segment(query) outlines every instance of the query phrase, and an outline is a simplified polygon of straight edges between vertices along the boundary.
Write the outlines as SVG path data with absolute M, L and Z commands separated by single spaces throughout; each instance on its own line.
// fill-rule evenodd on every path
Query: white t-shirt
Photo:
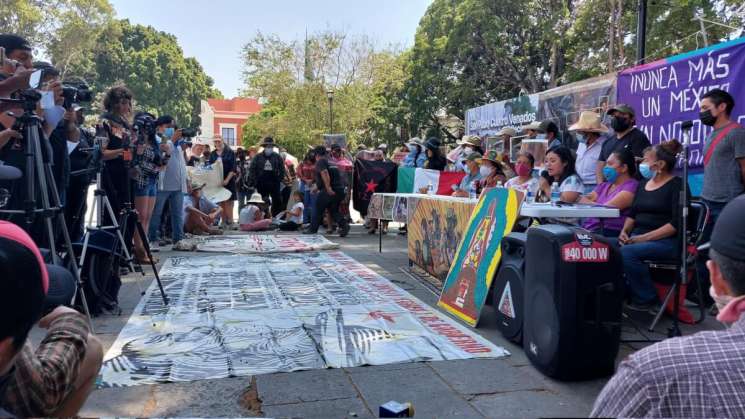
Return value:
M 584 193 L 584 185 L 581 179 L 578 175 L 574 174 L 568 177 L 561 183 L 559 187 L 560 193 L 569 192 L 573 192 Z
M 290 215 L 288 219 L 289 222 L 293 222 L 299 225 L 303 224 L 303 216 L 304 204 L 301 202 L 296 202 L 291 209 L 291 212 L 295 211 L 299 208 L 300 209 L 299 216 L 294 216 Z
M 243 225 L 250 224 L 256 221 L 257 215 L 261 213 L 257 206 L 249 204 L 240 211 L 239 218 L 239 225 Z
M 538 178 L 532 177 L 527 181 L 523 183 L 520 182 L 519 177 L 513 177 L 506 182 L 505 187 L 514 189 L 521 192 L 525 194 L 530 190 L 531 190 L 535 193 L 538 187 Z

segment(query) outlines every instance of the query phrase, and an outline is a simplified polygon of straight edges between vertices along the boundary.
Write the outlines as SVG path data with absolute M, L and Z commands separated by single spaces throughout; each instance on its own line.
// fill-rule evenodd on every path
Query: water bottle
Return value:
M 503 183 L 500 181 L 498 181 L 496 185 L 497 188 L 501 188 L 503 187 Z
M 476 199 L 477 197 L 476 187 L 474 183 L 473 182 L 470 184 L 469 191 L 469 197 L 472 199 Z
M 554 182 L 552 185 L 551 190 L 551 202 L 553 203 L 557 203 L 560 199 L 560 195 L 559 186 L 558 182 Z
M 434 188 L 432 182 L 430 182 L 428 183 L 427 194 L 432 195 L 434 194 Z
M 533 189 L 533 188 L 528 187 L 527 192 L 526 200 L 525 202 L 529 204 L 534 203 L 535 201 L 535 193 Z

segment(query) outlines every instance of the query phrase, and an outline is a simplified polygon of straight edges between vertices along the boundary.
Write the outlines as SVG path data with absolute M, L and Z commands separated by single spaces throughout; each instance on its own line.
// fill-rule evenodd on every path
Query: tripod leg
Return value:
M 149 242 L 145 233 L 144 228 L 140 222 L 136 219 L 136 226 L 144 247 L 155 277 L 163 300 L 164 305 L 168 305 L 168 299 L 166 295 L 160 279 L 156 265 L 152 257 Z

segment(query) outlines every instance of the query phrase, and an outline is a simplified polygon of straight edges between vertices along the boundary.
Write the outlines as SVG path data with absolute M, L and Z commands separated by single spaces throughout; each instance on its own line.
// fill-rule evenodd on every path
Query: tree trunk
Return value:
M 608 30 L 608 72 L 612 72 L 615 68 L 614 57 L 614 48 L 616 40 L 616 26 L 617 22 L 616 17 L 616 0 L 608 0 L 610 7 L 610 18 Z

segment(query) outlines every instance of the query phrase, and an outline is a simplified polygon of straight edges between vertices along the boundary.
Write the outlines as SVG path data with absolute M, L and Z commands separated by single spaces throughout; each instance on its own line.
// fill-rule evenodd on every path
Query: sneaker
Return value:
M 150 241 L 150 251 L 154 253 L 159 252 L 160 252 L 161 248 L 160 244 L 156 241 L 152 241 L 151 243 Z
M 348 224 L 339 228 L 339 234 L 342 238 L 347 236 L 350 230 L 350 226 Z
M 310 229 L 306 229 L 302 231 L 302 234 L 307 235 L 313 235 L 317 234 L 317 231 L 311 231 Z

